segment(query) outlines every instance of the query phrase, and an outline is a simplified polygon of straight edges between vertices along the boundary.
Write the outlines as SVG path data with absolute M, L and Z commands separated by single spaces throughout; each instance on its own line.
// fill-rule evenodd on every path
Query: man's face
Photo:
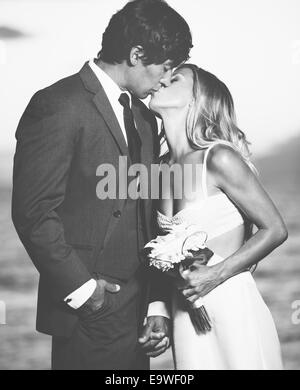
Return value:
M 155 65 L 155 64 L 148 65 L 144 65 L 140 59 L 137 64 L 129 69 L 127 77 L 127 89 L 133 94 L 139 98 L 144 99 L 151 94 L 159 90 L 162 86 L 169 85 L 172 74 L 172 65 L 171 61 L 167 60 L 162 64 Z

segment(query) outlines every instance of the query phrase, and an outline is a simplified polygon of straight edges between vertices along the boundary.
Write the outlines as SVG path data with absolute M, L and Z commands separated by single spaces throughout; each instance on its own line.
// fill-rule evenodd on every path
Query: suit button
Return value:
M 114 212 L 113 215 L 115 218 L 120 218 L 122 214 L 120 210 L 118 210 Z

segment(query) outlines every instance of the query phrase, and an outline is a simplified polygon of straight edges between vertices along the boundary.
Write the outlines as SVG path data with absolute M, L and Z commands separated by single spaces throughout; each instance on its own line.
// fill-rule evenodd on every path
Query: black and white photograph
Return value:
M 140 384 L 200 384 L 197 371 L 294 371 L 300 369 L 300 55 L 300 1 L 294 0 L 0 0 L 0 371 L 102 371 L 105 384 L 125 384 L 135 388 Z M 162 370 L 166 375 L 149 375 Z

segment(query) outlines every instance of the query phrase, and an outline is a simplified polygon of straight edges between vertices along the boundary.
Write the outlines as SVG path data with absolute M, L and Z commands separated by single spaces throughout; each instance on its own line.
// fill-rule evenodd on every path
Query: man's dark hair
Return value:
M 102 49 L 98 55 L 99 59 L 107 63 L 112 64 L 120 63 L 129 59 L 130 52 L 133 47 L 141 46 L 143 50 L 142 60 L 145 65 L 154 64 L 162 64 L 167 60 L 171 60 L 173 66 L 177 66 L 188 59 L 190 50 L 193 46 L 191 33 L 188 25 L 184 19 L 172 8 L 163 0 L 133 0 L 126 4 L 124 8 L 116 13 L 111 19 L 107 28 L 103 35 Z

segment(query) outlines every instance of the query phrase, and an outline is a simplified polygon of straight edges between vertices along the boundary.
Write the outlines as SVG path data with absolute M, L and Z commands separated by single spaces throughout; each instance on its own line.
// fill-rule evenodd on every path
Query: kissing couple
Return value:
M 112 17 L 103 35 L 102 48 L 96 59 L 87 62 L 79 72 L 37 92 L 30 101 L 20 121 L 16 134 L 17 144 L 14 162 L 12 218 L 20 238 L 40 276 L 38 297 L 37 330 L 52 336 L 52 370 L 146 370 L 150 368 L 149 360 L 162 354 L 172 344 L 175 369 L 282 369 L 279 340 L 272 317 L 257 289 L 251 272 L 256 264 L 287 239 L 287 230 L 279 213 L 260 183 L 250 157 L 246 136 L 237 126 L 232 98 L 228 88 L 217 77 L 193 64 L 186 64 L 192 44 L 191 32 L 185 20 L 163 0 L 133 0 Z M 130 165 L 143 164 L 150 171 L 152 164 L 201 166 L 200 177 L 182 178 L 196 184 L 195 196 L 174 197 L 174 186 L 184 185 L 177 182 L 161 186 L 159 203 L 148 199 L 100 199 L 96 196 L 97 168 L 104 163 L 118 167 L 119 156 L 127 156 Z M 204 263 L 195 260 L 191 268 L 179 268 L 178 278 L 172 278 L 153 268 L 147 266 L 141 253 L 146 244 L 158 235 L 166 236 L 183 225 L 196 225 L 207 234 L 207 246 L 214 255 Z M 202 334 L 196 331 L 189 314 L 189 306 L 202 298 L 211 323 L 211 330 Z M 169 151 L 161 157 L 160 148 L 162 138 L 166 140 Z M 159 136 L 156 115 L 162 119 L 163 129 Z M 150 110 L 140 101 L 151 95 Z M 131 185 L 141 185 L 138 176 L 130 178 Z M 257 228 L 255 233 L 251 232 L 254 224 Z

